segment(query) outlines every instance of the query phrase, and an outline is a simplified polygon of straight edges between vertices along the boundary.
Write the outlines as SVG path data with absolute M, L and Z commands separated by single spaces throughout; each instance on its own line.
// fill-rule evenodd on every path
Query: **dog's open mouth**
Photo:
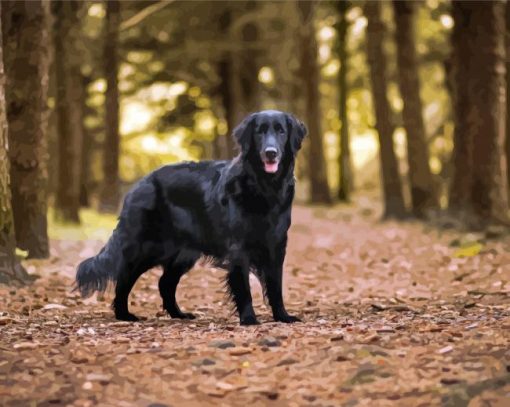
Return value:
M 279 162 L 276 160 L 274 161 L 264 161 L 264 169 L 266 173 L 276 173 L 278 169 Z

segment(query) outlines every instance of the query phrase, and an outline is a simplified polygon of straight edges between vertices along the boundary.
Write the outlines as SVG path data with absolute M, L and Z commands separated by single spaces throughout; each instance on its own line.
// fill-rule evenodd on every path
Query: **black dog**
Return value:
M 159 281 L 159 288 L 165 310 L 174 318 L 194 319 L 193 314 L 182 312 L 176 302 L 175 294 L 180 278 L 191 269 L 201 255 L 211 256 L 218 265 L 228 270 L 226 281 L 242 325 L 257 324 L 249 286 L 249 272 L 253 271 L 260 280 L 276 321 L 289 323 L 299 321 L 297 317 L 289 315 L 285 309 L 282 294 L 282 270 L 286 249 L 288 229 L 291 223 L 291 206 L 294 194 L 294 167 L 295 157 L 307 132 L 305 126 L 291 115 L 277 111 L 263 111 L 249 115 L 234 131 L 234 136 L 241 148 L 241 153 L 231 161 L 190 162 L 162 167 L 142 179 L 126 196 L 117 226 L 108 242 L 98 255 L 82 262 L 78 268 L 76 278 L 77 286 L 83 296 L 89 296 L 95 291 L 104 291 L 109 282 L 116 282 L 115 298 L 112 305 L 117 319 L 134 321 L 138 318 L 128 311 L 128 295 L 139 276 L 152 267 L 162 265 L 163 274 Z

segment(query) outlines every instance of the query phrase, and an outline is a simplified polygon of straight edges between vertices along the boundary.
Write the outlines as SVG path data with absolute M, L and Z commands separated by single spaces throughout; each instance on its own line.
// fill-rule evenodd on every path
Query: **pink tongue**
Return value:
M 277 172 L 278 168 L 278 162 L 271 163 L 265 162 L 264 163 L 264 168 L 267 173 L 273 173 Z

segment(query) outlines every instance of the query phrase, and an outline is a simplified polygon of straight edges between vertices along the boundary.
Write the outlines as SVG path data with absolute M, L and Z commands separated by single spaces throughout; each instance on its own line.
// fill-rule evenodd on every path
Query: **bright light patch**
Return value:
M 432 173 L 437 175 L 438 174 L 440 173 L 442 169 L 442 165 L 440 160 L 436 157 L 430 157 L 429 162 L 430 168 Z
M 123 135 L 141 131 L 145 129 L 149 124 L 153 117 L 153 113 L 146 105 L 139 102 L 124 102 L 121 111 L 121 122 L 120 131 Z
M 97 80 L 93 82 L 89 85 L 92 92 L 100 92 L 102 93 L 106 91 L 106 80 L 104 79 L 97 79 Z
M 327 77 L 331 77 L 337 75 L 338 72 L 340 67 L 340 63 L 337 59 L 330 61 L 328 64 L 323 67 L 322 71 L 323 75 Z
M 449 15 L 445 14 L 442 14 L 440 17 L 440 21 L 444 28 L 450 29 L 454 26 L 454 22 L 453 18 Z
M 105 11 L 103 3 L 96 3 L 92 5 L 91 5 L 88 10 L 88 15 L 92 17 L 96 17 L 101 18 L 105 17 Z
M 352 22 L 359 18 L 362 14 L 362 10 L 361 7 L 351 7 L 347 13 L 347 20 L 350 22 Z
M 335 35 L 335 31 L 332 27 L 328 26 L 323 26 L 319 31 L 319 37 L 321 41 L 328 41 L 332 39 Z
M 331 54 L 331 48 L 330 46 L 326 44 L 323 44 L 319 46 L 319 61 L 322 63 L 324 63 L 330 58 Z
M 272 69 L 269 67 L 265 66 L 260 69 L 260 70 L 258 74 L 258 79 L 261 83 L 268 84 L 272 83 L 274 80 L 274 73 Z
M 352 33 L 355 37 L 356 36 L 362 33 L 367 25 L 367 21 L 366 17 L 362 16 L 358 18 L 357 18 L 354 23 L 352 27 Z
M 125 63 L 122 63 L 119 70 L 119 75 L 120 79 L 124 79 L 131 75 L 135 73 L 135 70 L 133 66 L 129 64 Z
M 216 123 L 214 119 L 211 115 L 207 114 L 208 115 L 204 114 L 200 116 L 200 117 L 197 121 L 197 130 L 204 133 L 211 133 L 214 128 Z
M 178 96 L 184 93 L 185 93 L 188 88 L 188 85 L 184 82 L 180 81 L 182 82 L 177 82 L 169 86 L 168 91 L 168 96 Z
M 400 97 L 396 97 L 392 99 L 391 103 L 393 108 L 397 111 L 402 111 L 403 107 L 403 101 Z
M 153 153 L 158 152 L 159 148 L 158 149 L 159 143 L 159 142 L 155 136 L 150 135 L 148 136 L 144 136 L 141 141 L 141 145 L 144 150 L 150 153 Z

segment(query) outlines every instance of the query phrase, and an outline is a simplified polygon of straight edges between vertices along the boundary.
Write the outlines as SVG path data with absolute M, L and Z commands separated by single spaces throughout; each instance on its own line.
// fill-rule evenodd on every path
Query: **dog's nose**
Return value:
M 275 160 L 277 156 L 277 151 L 275 148 L 271 147 L 265 149 L 265 155 L 268 160 Z

